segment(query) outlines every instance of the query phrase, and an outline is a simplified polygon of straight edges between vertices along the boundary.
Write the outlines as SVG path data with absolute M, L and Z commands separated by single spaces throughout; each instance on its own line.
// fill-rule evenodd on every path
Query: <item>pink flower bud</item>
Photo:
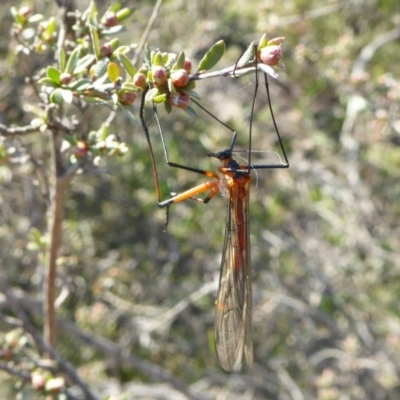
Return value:
M 171 73 L 171 76 L 170 76 L 173 83 L 176 87 L 185 87 L 189 82 L 189 77 L 188 72 L 184 69 L 179 69 Z
M 183 93 L 176 93 L 178 94 L 169 93 L 168 96 L 168 102 L 169 104 L 178 108 L 185 109 L 190 103 L 190 96 Z
M 68 85 L 72 80 L 72 75 L 70 73 L 64 72 L 60 74 L 60 83 L 63 85 Z
M 154 86 L 160 86 L 164 85 L 167 81 L 168 77 L 167 72 L 165 68 L 161 66 L 153 66 L 151 70 L 152 72 Z
M 133 103 L 136 100 L 137 94 L 136 92 L 128 91 L 122 91 L 118 93 L 118 99 L 121 104 L 125 105 L 129 105 Z
M 147 86 L 148 85 L 146 75 L 140 72 L 137 72 L 133 77 L 133 84 L 138 87 L 142 89 L 145 89 Z
M 258 57 L 259 61 L 260 61 L 264 64 L 272 66 L 278 64 L 281 58 L 282 52 L 281 47 L 278 45 L 270 45 L 272 46 L 267 46 L 263 48 L 259 51 Z
M 34 389 L 38 391 L 42 391 L 44 388 L 46 383 L 46 379 L 44 375 L 40 373 L 34 372 L 31 377 L 31 382 Z
M 103 57 L 109 57 L 113 54 L 113 50 L 111 45 L 108 41 L 101 46 L 100 52 L 100 56 Z
M 22 6 L 18 11 L 19 14 L 26 19 L 29 18 L 33 11 L 31 7 L 27 6 Z
M 76 158 L 81 158 L 87 155 L 87 154 L 89 150 L 88 144 L 82 141 L 78 141 L 74 149 L 73 150 L 73 154 L 74 154 Z
M 115 12 L 111 11 L 109 11 L 102 17 L 101 21 L 105 26 L 110 27 L 117 25 L 119 21 Z

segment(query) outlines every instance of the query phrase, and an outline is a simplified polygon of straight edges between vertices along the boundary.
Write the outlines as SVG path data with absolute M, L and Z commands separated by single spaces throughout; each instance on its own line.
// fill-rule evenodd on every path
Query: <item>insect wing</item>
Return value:
M 237 182 L 233 177 L 228 192 L 229 200 L 227 214 L 226 229 L 222 259 L 218 294 L 216 304 L 215 329 L 216 351 L 219 362 L 222 368 L 227 371 L 235 370 L 241 362 L 244 353 L 247 365 L 251 368 L 253 361 L 252 336 L 252 317 L 251 312 L 252 300 L 249 231 L 249 221 L 248 217 L 249 201 L 248 191 L 250 176 L 243 176 L 245 182 Z

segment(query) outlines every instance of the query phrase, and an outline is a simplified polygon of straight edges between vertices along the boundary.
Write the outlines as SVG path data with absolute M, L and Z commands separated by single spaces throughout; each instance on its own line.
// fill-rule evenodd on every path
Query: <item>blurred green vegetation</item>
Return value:
M 189 201 L 170 207 L 168 233 L 163 232 L 165 210 L 158 210 L 147 145 L 142 130 L 120 112 L 113 127 L 131 149 L 123 158 L 103 160 L 98 169 L 86 171 L 74 180 L 69 191 L 59 269 L 59 287 L 66 297 L 58 312 L 61 319 L 72 322 L 88 335 L 103 337 L 120 346 L 122 352 L 156 364 L 207 398 L 296 399 L 398 399 L 400 395 L 400 324 L 399 315 L 400 257 L 399 253 L 400 177 L 400 66 L 398 62 L 400 31 L 400 5 L 397 0 L 341 1 L 211 1 L 195 2 L 165 1 L 147 40 L 152 48 L 177 52 L 184 50 L 196 66 L 205 49 L 221 38 L 227 42 L 227 52 L 219 67 L 233 64 L 248 44 L 266 32 L 269 37 L 284 36 L 283 61 L 286 66 L 277 81 L 269 80 L 275 114 L 291 162 L 290 169 L 257 171 L 251 194 L 251 247 L 253 272 L 255 369 L 227 376 L 217 366 L 213 345 L 213 311 L 218 274 L 224 231 L 226 201 L 218 195 L 209 205 Z M 46 206 L 32 159 L 48 161 L 48 142 L 44 133 L 7 141 L 7 146 L 14 148 L 17 162 L 0 164 L 0 222 L 0 275 L 34 302 L 41 300 L 43 254 L 29 246 L 35 228 L 44 235 L 46 228 Z M 61 325 L 58 352 L 75 366 L 83 380 L 106 398 L 115 386 L 129 398 L 136 398 L 133 383 L 144 382 L 150 386 L 166 380 L 120 362 Z M 159 110 L 171 161 L 195 167 L 214 170 L 217 164 L 205 154 L 228 147 L 232 134 L 199 110 L 199 118 L 193 119 L 176 109 L 170 116 Z M 16 44 L 9 38 L 11 19 L 9 8 L 14 2 L 1 3 L 0 70 L 0 123 L 24 125 L 32 119 L 28 106 L 38 105 L 34 92 L 23 83 L 27 67 L 12 55 Z M 241 79 L 212 79 L 196 84 L 204 106 L 239 132 L 239 147 L 246 148 L 254 77 Z M 154 118 L 147 113 L 164 197 L 202 182 L 203 177 L 166 166 Z M 253 149 L 271 152 L 276 144 L 264 93 L 259 93 L 253 125 Z M 139 2 L 130 28 L 121 40 L 138 43 L 152 12 L 153 2 Z M 56 15 L 56 5 L 49 1 L 31 1 L 36 11 L 48 15 Z M 92 130 L 105 120 L 108 111 L 90 106 Z M 1 385 L 12 399 L 18 389 L 5 373 L 0 373 Z M 398 36 L 378 47 L 373 44 L 396 28 Z M 45 60 L 34 58 L 30 73 L 47 65 Z M 13 328 L 5 319 L 0 324 L 2 334 Z M 193 294 L 203 287 L 205 295 L 194 298 Z M 40 328 L 40 313 L 31 312 Z M 274 157 L 269 152 L 259 156 Z M 2 307 L 3 316 L 10 312 Z

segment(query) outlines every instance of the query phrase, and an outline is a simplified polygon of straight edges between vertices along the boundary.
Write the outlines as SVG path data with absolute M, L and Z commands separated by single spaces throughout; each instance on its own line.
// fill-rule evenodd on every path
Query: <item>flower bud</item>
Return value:
M 32 12 L 33 11 L 31 7 L 27 6 L 22 6 L 18 11 L 19 15 L 27 19 L 31 16 Z
M 138 87 L 142 89 L 145 89 L 148 85 L 146 75 L 140 72 L 137 72 L 133 77 L 133 84 Z
M 117 25 L 119 21 L 115 12 L 111 11 L 109 11 L 102 17 L 101 21 L 105 26 L 110 27 Z
M 273 45 L 262 48 L 259 52 L 258 57 L 258 58 L 261 63 L 272 66 L 278 64 L 281 58 L 282 53 L 281 46 L 277 45 Z
M 151 70 L 153 78 L 153 82 L 155 86 L 160 86 L 164 85 L 167 81 L 168 77 L 167 72 L 165 68 L 161 66 L 153 66 Z
M 168 94 L 168 102 L 169 104 L 178 108 L 185 109 L 190 103 L 190 96 L 183 93 L 179 93 L 179 92 L 175 94 L 171 93 Z
M 43 373 L 35 372 L 31 374 L 31 383 L 35 390 L 40 391 L 44 390 L 46 382 L 46 378 Z
M 132 91 L 124 91 L 126 90 L 118 92 L 118 99 L 121 104 L 125 105 L 129 105 L 133 103 L 136 99 L 137 95 L 137 93 Z
M 60 74 L 60 83 L 63 85 L 68 85 L 72 80 L 72 75 L 70 73 L 64 72 Z
M 179 69 L 177 70 L 172 72 L 170 78 L 171 76 L 172 83 L 177 87 L 185 87 L 189 82 L 189 77 L 188 72 L 184 69 Z
M 101 46 L 100 52 L 100 56 L 103 57 L 110 57 L 113 53 L 113 49 L 110 43 L 108 41 Z
M 82 141 L 78 141 L 74 149 L 73 150 L 73 154 L 74 154 L 76 158 L 81 158 L 87 155 L 89 149 L 87 143 L 86 143 Z

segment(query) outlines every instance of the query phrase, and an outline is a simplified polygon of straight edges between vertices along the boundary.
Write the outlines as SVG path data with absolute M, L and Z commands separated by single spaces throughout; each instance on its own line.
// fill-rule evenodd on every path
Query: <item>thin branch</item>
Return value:
M 0 124 L 0 135 L 6 138 L 12 138 L 20 136 L 24 136 L 32 133 L 36 133 L 40 132 L 40 127 L 36 127 L 29 125 L 22 127 L 8 127 L 2 124 Z
M 162 3 L 163 0 L 158 0 L 154 7 L 151 15 L 141 39 L 139 44 L 135 51 L 135 53 L 132 62 L 135 66 L 140 56 L 151 30 L 158 15 L 158 13 L 161 7 Z
M 0 370 L 2 370 L 6 372 L 11 375 L 17 376 L 17 377 L 22 379 L 26 381 L 31 381 L 31 376 L 28 372 L 24 371 L 21 371 L 11 367 L 9 363 L 7 363 L 0 361 Z

